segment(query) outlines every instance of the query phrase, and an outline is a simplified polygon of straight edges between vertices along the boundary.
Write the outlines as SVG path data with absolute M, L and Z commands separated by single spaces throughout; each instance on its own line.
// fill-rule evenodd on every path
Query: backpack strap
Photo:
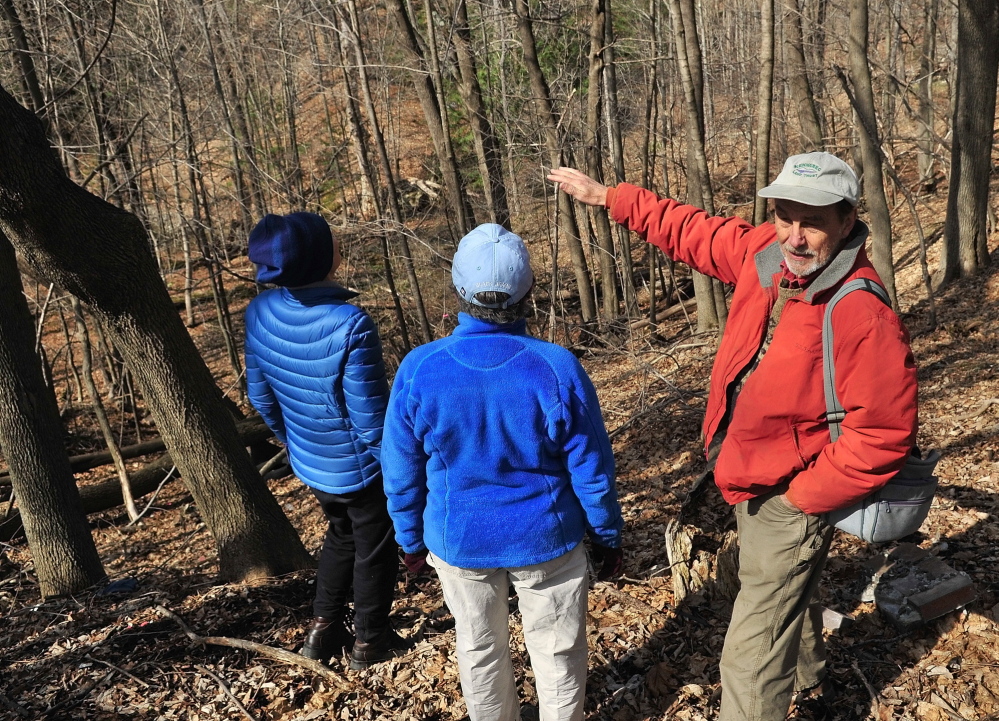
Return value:
M 880 284 L 865 278 L 858 278 L 844 283 L 827 304 L 824 313 L 822 333 L 823 357 L 823 377 L 826 406 L 826 415 L 831 439 L 834 443 L 841 434 L 841 424 L 847 414 L 837 396 L 835 383 L 834 348 L 832 313 L 838 302 L 853 291 L 862 290 L 875 294 L 883 303 L 890 306 L 890 300 L 887 292 Z

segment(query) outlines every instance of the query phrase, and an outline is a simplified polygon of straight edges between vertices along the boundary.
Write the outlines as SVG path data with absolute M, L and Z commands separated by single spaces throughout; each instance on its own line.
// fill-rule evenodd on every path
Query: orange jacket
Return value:
M 869 229 L 859 220 L 846 244 L 801 294 L 788 300 L 768 349 L 740 392 L 713 473 L 724 498 L 732 505 L 764 493 L 787 481 L 789 499 L 808 514 L 818 514 L 849 506 L 885 484 L 903 465 L 917 436 L 917 380 L 908 333 L 895 313 L 870 292 L 855 292 L 842 299 L 833 314 L 836 391 L 847 413 L 839 440 L 831 443 L 825 415 L 821 332 L 825 305 L 841 284 L 856 277 L 881 281 L 863 250 Z M 706 449 L 727 411 L 727 389 L 760 348 L 777 292 L 783 258 L 773 225 L 766 223 L 756 227 L 737 217 L 711 217 L 701 209 L 658 198 L 653 192 L 623 183 L 609 193 L 607 203 L 614 220 L 696 270 L 734 286 L 726 327 L 715 359 L 704 425 Z

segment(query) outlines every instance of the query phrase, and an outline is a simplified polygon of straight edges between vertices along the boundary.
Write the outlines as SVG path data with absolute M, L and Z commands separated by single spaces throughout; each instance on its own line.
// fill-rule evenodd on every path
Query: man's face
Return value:
M 827 265 L 832 259 L 852 230 L 856 217 L 856 209 L 852 209 L 845 217 L 841 217 L 836 205 L 824 206 L 811 206 L 785 199 L 776 199 L 774 205 L 774 223 L 780 247 L 788 269 L 797 276 L 809 276 Z

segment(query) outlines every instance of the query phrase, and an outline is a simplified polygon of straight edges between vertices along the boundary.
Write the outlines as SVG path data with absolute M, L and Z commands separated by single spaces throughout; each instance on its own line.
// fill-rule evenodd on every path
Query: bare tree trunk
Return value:
M 20 79 L 26 95 L 30 103 L 29 107 L 40 117 L 45 104 L 44 96 L 38 79 L 31 49 L 19 15 L 14 0 L 0 0 L 0 8 L 10 27 L 20 74 Z
M 295 77 L 292 65 L 293 55 L 287 41 L 287 31 L 282 0 L 277 0 L 276 4 L 279 44 L 283 77 L 284 104 L 288 136 L 289 161 L 291 167 L 284 169 L 289 189 L 289 204 L 296 209 L 305 209 L 302 163 L 299 152 L 296 112 L 295 108 L 297 103 Z
M 952 165 L 942 260 L 941 279 L 944 283 L 954 278 L 974 275 L 989 264 L 987 223 L 989 182 L 992 167 L 991 156 L 999 64 L 999 5 L 993 0 L 959 0 L 958 45 L 962 50 L 958 56 L 956 99 L 953 122 Z
M 430 342 L 433 338 L 411 252 L 403 223 L 403 218 L 392 168 L 371 92 L 367 66 L 360 34 L 360 27 L 355 0 L 348 0 L 350 38 L 354 48 L 359 78 L 369 124 L 378 153 L 381 168 L 388 190 L 389 207 L 397 228 L 402 231 L 399 235 L 404 264 L 411 290 L 413 294 L 424 342 Z M 384 244 L 384 257 L 388 258 L 387 239 Z M 409 341 L 406 337 L 404 345 L 409 346 Z
M 824 150 L 824 141 L 820 121 L 807 71 L 803 44 L 802 21 L 798 0 L 785 0 L 786 13 L 784 17 L 785 48 L 788 80 L 793 101 L 796 106 L 803 152 Z
M 116 209 L 73 184 L 59 167 L 37 120 L 0 88 L 0 125 L 12 130 L 0 136 L 0 227 L 40 277 L 50 278 L 86 303 L 104 326 L 138 381 L 159 429 L 170 448 L 218 548 L 220 577 L 227 581 L 279 574 L 313 565 L 294 529 L 261 479 L 242 446 L 217 386 L 177 315 L 149 252 L 144 230 L 134 217 Z
M 33 348 L 33 329 L 13 249 L 0 229 L 0 446 L 11 471 L 13 490 L 17 498 L 43 598 L 79 592 L 103 579 L 105 573 L 85 516 L 63 443 L 63 432 L 54 395 L 45 385 Z
M 248 229 L 254 225 L 250 212 L 251 195 L 244 176 L 237 132 L 233 122 L 233 115 L 224 91 L 215 49 L 215 43 L 208 19 L 203 0 L 192 0 L 198 11 L 198 17 L 202 30 L 212 75 L 213 83 L 226 127 L 232 156 L 233 179 L 239 203 L 243 228 Z
M 601 93 L 603 70 L 603 53 L 605 25 L 606 0 L 591 0 L 591 19 L 589 65 L 589 79 L 586 104 L 587 112 L 584 134 L 585 142 L 584 149 L 586 170 L 587 174 L 603 183 L 600 129 L 601 121 Z M 617 290 L 614 247 L 607 210 L 602 207 L 591 207 L 589 210 L 596 234 L 601 281 L 602 308 L 605 321 L 613 321 L 618 317 L 619 302 Z
M 920 75 L 916 84 L 918 96 L 918 116 L 920 125 L 917 130 L 917 161 L 920 183 L 924 192 L 931 192 L 935 188 L 933 148 L 934 142 L 933 82 L 935 66 L 937 17 L 938 13 L 938 0 L 925 0 L 924 26 L 920 60 Z
M 540 117 L 543 127 L 546 147 L 552 167 L 559 167 L 567 163 L 550 90 L 539 61 L 528 0 L 511 0 L 513 7 L 534 100 L 541 105 Z M 582 321 L 588 324 L 596 319 L 596 304 L 590 283 L 588 266 L 581 242 L 572 200 L 566 193 L 558 193 L 559 229 L 569 247 L 580 302 Z M 553 272 L 557 274 L 557 267 L 553 267 Z
M 615 183 L 625 182 L 624 151 L 619 116 L 617 78 L 614 50 L 615 40 L 613 25 L 611 0 L 605 0 L 604 23 L 603 68 L 604 100 L 608 144 L 615 176 Z M 631 233 L 619 225 L 616 230 L 622 289 L 627 315 L 637 314 L 638 310 L 634 281 L 634 272 L 631 248 Z
M 461 80 L 460 89 L 469 119 L 487 206 L 491 221 L 509 228 L 510 216 L 498 142 L 488 117 L 478 78 L 478 71 L 472 46 L 472 39 L 467 10 L 466 0 L 455 0 L 455 27 L 454 40 Z
M 852 79 L 856 96 L 856 110 L 860 119 L 859 137 L 863 161 L 863 186 L 871 232 L 872 262 L 891 299 L 893 307 L 897 308 L 892 250 L 892 230 L 889 210 L 884 188 L 881 147 L 878 131 L 870 69 L 868 62 L 868 0 L 850 0 L 850 25 L 849 54 Z
M 770 146 L 773 102 L 774 40 L 774 0 L 761 0 L 761 21 L 760 68 L 757 98 L 757 115 L 755 153 L 755 186 L 757 192 L 767 185 L 769 181 Z M 767 209 L 766 199 L 754 194 L 753 224 L 759 225 L 765 222 Z
M 135 522 L 140 515 L 132 497 L 129 477 L 99 394 L 93 379 L 92 357 L 89 336 L 82 308 L 78 299 L 72 297 L 71 301 L 76 323 L 77 337 L 81 345 L 82 361 L 82 375 L 90 397 L 93 409 L 120 482 L 122 496 L 130 521 Z
M 450 138 L 446 125 L 446 109 L 440 106 L 435 85 L 432 79 L 433 68 L 428 65 L 404 0 L 389 0 L 387 6 L 395 20 L 400 33 L 401 48 L 412 64 L 412 76 L 414 85 L 440 165 L 451 204 L 456 216 L 459 231 L 462 236 L 475 226 L 474 215 L 469 204 L 465 189 L 450 142 Z
M 374 170 L 371 165 L 367 150 L 366 135 L 353 85 L 347 57 L 338 33 L 333 32 L 332 41 L 341 62 L 342 76 L 347 98 L 348 121 L 350 126 L 351 140 L 362 176 L 362 188 L 370 189 L 369 199 L 375 210 L 376 216 L 380 219 L 383 215 L 382 203 L 378 193 L 373 190 L 377 187 Z M 406 319 L 395 283 L 394 274 L 389 251 L 388 236 L 386 229 L 382 227 L 379 232 L 386 279 L 391 295 L 402 342 L 404 352 L 408 353 L 411 348 Z M 398 201 L 394 193 L 389 196 Z M 384 152 L 383 142 L 380 150 Z M 376 122 L 371 123 L 377 126 Z
M 673 25 L 678 64 L 688 120 L 685 124 L 688 136 L 687 150 L 688 164 L 688 202 L 707 211 L 709 215 L 714 215 L 714 205 L 704 141 L 703 91 L 704 87 L 700 46 L 698 41 L 695 20 L 695 10 L 692 0 L 670 0 L 670 8 Z M 723 285 L 718 281 L 692 270 L 697 306 L 697 331 L 702 332 L 715 328 L 723 329 L 726 315 Z

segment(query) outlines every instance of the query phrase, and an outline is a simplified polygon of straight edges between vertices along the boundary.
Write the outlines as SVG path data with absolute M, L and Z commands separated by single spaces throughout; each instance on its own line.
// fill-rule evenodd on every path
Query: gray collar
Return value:
M 832 260 L 808 286 L 803 296 L 805 301 L 811 303 L 817 294 L 833 287 L 845 278 L 855 263 L 859 252 L 864 246 L 869 235 L 868 225 L 858 219 L 850 236 L 844 245 Z M 782 254 L 779 243 L 776 240 L 754 255 L 754 259 L 761 287 L 770 288 L 773 284 L 773 276 L 781 271 Z

